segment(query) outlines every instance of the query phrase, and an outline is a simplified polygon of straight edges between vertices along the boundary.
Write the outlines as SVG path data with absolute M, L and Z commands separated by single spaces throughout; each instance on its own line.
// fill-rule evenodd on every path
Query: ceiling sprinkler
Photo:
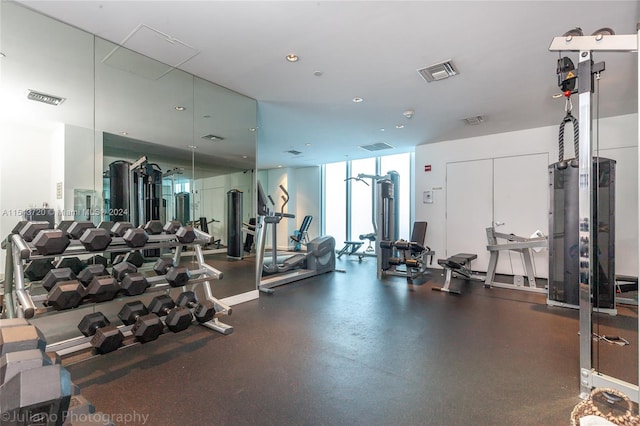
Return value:
M 403 115 L 408 119 L 410 119 L 414 116 L 415 112 L 414 110 L 410 109 L 403 111 Z

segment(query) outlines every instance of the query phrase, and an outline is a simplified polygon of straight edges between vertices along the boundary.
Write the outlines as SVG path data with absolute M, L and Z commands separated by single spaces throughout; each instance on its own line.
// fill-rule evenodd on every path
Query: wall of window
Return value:
M 394 155 L 325 164 L 323 168 L 323 221 L 322 226 L 323 234 L 333 236 L 336 240 L 339 249 L 344 241 L 359 241 L 361 235 L 368 234 L 375 232 L 373 221 L 374 206 L 377 202 L 373 197 L 373 190 L 376 186 L 376 177 L 381 177 L 392 171 L 399 173 L 399 208 L 395 213 L 398 218 L 400 231 L 397 238 L 410 239 L 411 233 L 413 205 L 412 195 L 413 191 L 413 152 Z M 365 244 L 361 250 L 369 243 L 365 240 Z

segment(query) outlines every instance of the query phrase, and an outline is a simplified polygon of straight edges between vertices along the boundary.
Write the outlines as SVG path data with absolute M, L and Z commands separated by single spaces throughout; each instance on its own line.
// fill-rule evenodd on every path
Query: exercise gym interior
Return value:
M 639 201 L 638 150 L 638 58 L 640 1 L 287 1 L 0 1 L 0 280 L 2 295 L 0 326 L 0 425 L 638 425 L 640 359 L 638 335 Z

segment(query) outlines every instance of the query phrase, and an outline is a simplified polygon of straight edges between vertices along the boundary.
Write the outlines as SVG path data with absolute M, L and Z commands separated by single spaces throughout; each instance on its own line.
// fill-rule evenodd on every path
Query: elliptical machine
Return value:
M 289 200 L 289 195 L 286 189 L 281 185 L 283 203 L 278 213 L 268 208 L 267 198 L 274 208 L 275 203 L 271 196 L 266 196 L 259 181 L 257 185 L 258 203 L 258 222 L 256 227 L 257 245 L 257 262 L 259 270 L 258 290 L 268 293 L 272 293 L 274 287 L 335 270 L 335 239 L 330 236 L 324 236 L 313 239 L 307 245 L 307 252 L 294 254 L 279 262 L 276 246 L 277 242 L 277 226 L 283 218 L 296 218 L 293 214 L 285 213 L 284 209 Z M 272 242 L 271 261 L 265 264 L 265 245 L 267 224 L 272 226 Z

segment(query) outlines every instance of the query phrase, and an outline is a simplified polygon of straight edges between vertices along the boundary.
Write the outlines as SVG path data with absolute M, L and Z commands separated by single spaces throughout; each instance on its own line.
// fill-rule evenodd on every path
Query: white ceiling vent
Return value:
M 464 120 L 467 124 L 472 125 L 478 125 L 484 122 L 485 120 L 484 116 L 480 115 L 479 116 L 475 116 L 466 118 Z
M 46 94 L 29 89 L 26 97 L 30 100 L 36 101 L 55 106 L 59 105 L 65 101 L 65 98 L 55 96 Z
M 377 143 L 368 145 L 364 145 L 358 146 L 361 148 L 368 151 L 379 151 L 389 149 L 393 149 L 394 147 L 388 144 L 381 142 Z
M 417 70 L 420 75 L 428 82 L 436 81 L 441 80 L 457 75 L 459 73 L 454 65 L 451 60 L 448 60 L 443 62 L 431 65 L 427 67 Z

